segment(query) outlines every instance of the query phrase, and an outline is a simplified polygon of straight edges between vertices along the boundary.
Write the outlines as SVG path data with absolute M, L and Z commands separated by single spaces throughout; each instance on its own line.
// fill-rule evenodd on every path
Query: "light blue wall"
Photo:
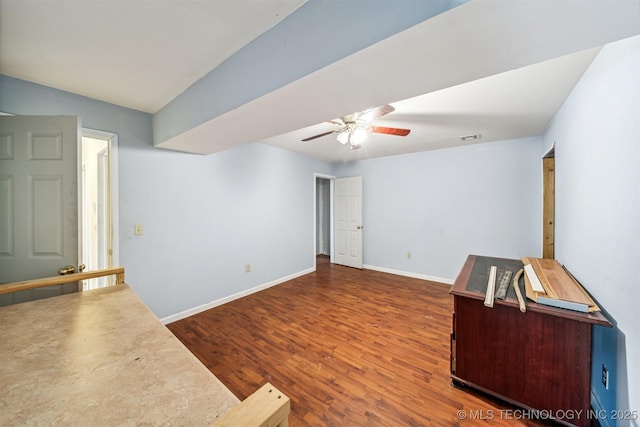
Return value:
M 473 145 L 457 148 L 374 159 L 341 166 L 338 173 L 342 176 L 363 175 L 364 264 L 376 267 L 453 280 L 469 254 L 488 255 L 502 257 L 540 256 L 541 251 L 541 138 L 532 138 Z M 406 258 L 409 250 L 413 258 Z
M 125 145 L 130 143 L 151 145 L 151 116 L 147 113 L 125 108 L 44 86 L 5 76 L 0 74 L 0 112 L 28 115 L 76 115 L 81 116 L 83 126 L 90 129 L 116 132 L 117 129 L 121 140 L 125 141 Z
M 187 155 L 167 152 L 146 146 L 134 147 L 127 153 L 128 165 L 121 167 L 121 181 L 128 191 L 121 191 L 121 252 L 130 282 L 134 284 L 145 301 L 159 317 L 166 317 L 311 268 L 314 264 L 314 172 L 327 173 L 330 166 L 293 153 L 259 144 L 250 144 L 208 156 Z M 132 236 L 135 223 L 144 225 L 145 235 L 138 237 Z M 251 264 L 251 273 L 245 273 L 245 264 Z
M 127 281 L 157 316 L 162 318 L 313 267 L 314 263 L 313 203 L 314 173 L 329 173 L 332 166 L 293 153 L 259 144 L 252 144 L 208 156 L 191 155 L 152 148 L 151 117 L 147 114 L 0 75 L 0 111 L 17 114 L 80 115 L 85 127 L 117 133 L 119 137 L 120 260 L 126 271 Z M 143 236 L 133 236 L 133 224 L 144 225 Z M 252 273 L 245 273 L 245 264 L 251 264 Z
M 592 379 L 592 392 L 606 409 L 628 409 L 640 411 L 640 368 L 637 363 L 640 352 L 640 323 L 638 316 L 640 299 L 640 37 L 634 37 L 605 46 L 567 99 L 543 139 L 546 147 L 556 143 L 556 258 L 568 268 L 609 312 L 617 324 L 617 330 L 609 331 L 602 328 L 594 328 L 594 375 Z M 614 375 L 609 390 L 605 390 L 599 380 L 601 363 L 606 363 Z M 627 422 L 618 425 L 639 425 L 636 420 L 635 424 Z
M 154 141 L 156 145 L 238 107 L 390 36 L 467 1 L 467 0 L 309 0 L 277 25 L 243 48 L 197 82 L 155 114 L 153 119 Z

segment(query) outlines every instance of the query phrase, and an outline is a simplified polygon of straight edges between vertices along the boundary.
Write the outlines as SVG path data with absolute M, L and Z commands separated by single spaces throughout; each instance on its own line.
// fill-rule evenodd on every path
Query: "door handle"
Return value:
M 363 226 L 362 225 L 358 225 L 357 228 L 359 230 L 363 228 Z
M 60 275 L 64 275 L 73 274 L 76 272 L 76 268 L 72 265 L 68 265 L 58 270 L 58 274 Z M 86 268 L 85 264 L 80 264 L 77 271 L 79 272 L 83 272 Z
M 59 268 L 58 274 L 61 275 L 66 275 L 75 273 L 76 270 L 74 266 L 72 265 L 68 265 L 64 267 L 60 269 Z

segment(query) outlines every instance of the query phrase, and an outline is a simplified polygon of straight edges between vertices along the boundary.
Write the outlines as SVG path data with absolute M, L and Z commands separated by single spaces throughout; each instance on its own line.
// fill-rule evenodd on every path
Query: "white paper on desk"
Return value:
M 488 307 L 493 307 L 494 300 L 495 286 L 496 282 L 497 268 L 496 266 L 491 266 L 489 276 L 486 294 L 485 297 L 484 305 Z
M 525 275 L 526 274 L 532 287 L 535 292 L 540 293 L 546 294 L 546 292 L 540 281 L 533 268 L 530 264 L 524 266 Z

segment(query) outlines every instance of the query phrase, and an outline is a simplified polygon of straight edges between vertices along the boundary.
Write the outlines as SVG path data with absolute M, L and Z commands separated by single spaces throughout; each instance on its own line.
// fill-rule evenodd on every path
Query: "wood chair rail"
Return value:
M 123 284 L 125 279 L 124 267 L 114 267 L 105 269 L 62 275 L 46 278 L 36 279 L 24 281 L 5 284 L 0 285 L 0 295 L 21 291 L 69 283 L 100 277 L 116 275 L 116 285 Z

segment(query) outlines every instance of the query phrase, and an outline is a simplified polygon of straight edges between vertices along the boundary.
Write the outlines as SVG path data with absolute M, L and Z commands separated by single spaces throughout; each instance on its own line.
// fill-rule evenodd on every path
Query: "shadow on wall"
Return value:
M 611 315 L 603 309 L 602 313 L 614 326 L 610 328 L 594 325 L 593 328 L 591 378 L 591 405 L 602 427 L 628 426 L 639 427 L 638 420 L 639 415 L 636 408 L 630 408 L 628 382 L 626 338 L 624 334 L 617 326 Z

